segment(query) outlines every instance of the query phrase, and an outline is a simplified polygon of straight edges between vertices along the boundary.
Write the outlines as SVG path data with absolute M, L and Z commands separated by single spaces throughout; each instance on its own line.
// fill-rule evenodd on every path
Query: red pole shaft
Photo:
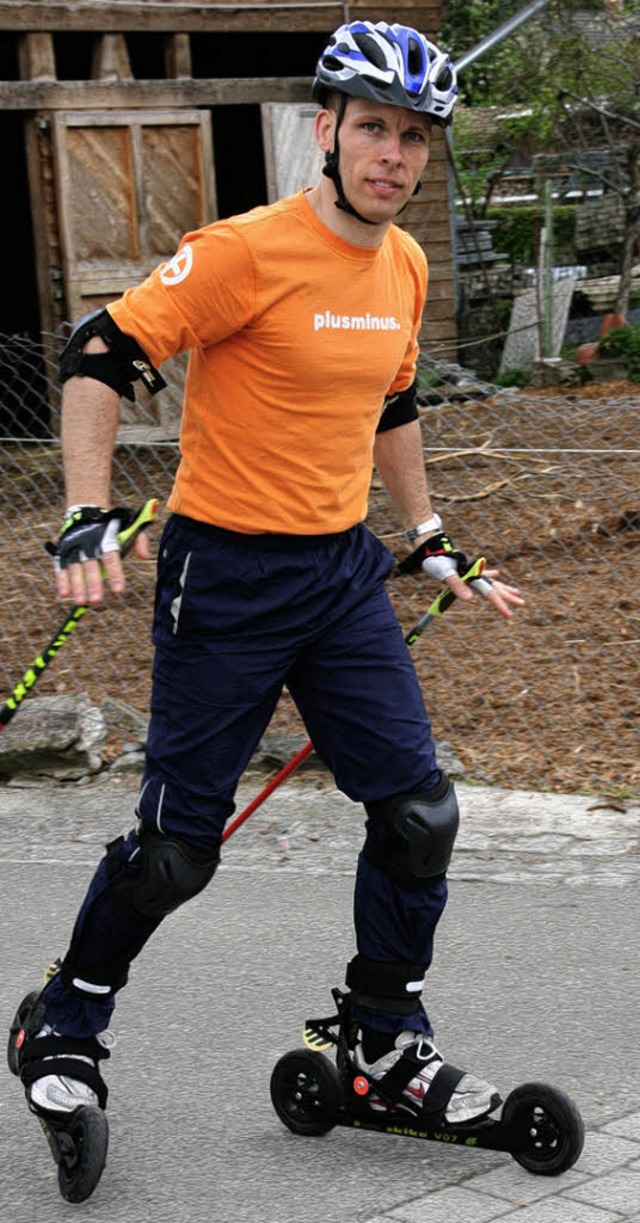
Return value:
M 243 811 L 238 814 L 226 828 L 223 834 L 222 841 L 224 843 L 253 813 L 288 776 L 293 773 L 313 750 L 313 744 L 309 741 L 272 779 L 264 788 L 249 804 Z

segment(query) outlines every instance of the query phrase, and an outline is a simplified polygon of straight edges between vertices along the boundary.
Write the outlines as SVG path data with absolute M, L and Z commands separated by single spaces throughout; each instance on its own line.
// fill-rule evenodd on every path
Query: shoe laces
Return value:
M 443 1059 L 433 1042 L 426 1034 L 417 1032 L 410 1030 L 405 1030 L 399 1034 L 395 1041 L 396 1049 L 403 1051 L 411 1046 L 415 1046 L 415 1055 L 418 1060 L 428 1063 L 435 1060 L 442 1063 Z

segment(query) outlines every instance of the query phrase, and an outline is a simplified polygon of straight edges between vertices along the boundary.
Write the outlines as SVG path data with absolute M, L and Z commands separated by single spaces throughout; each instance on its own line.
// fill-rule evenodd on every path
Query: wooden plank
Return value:
M 427 300 L 427 310 L 433 307 L 434 302 L 441 302 L 450 303 L 452 295 L 452 281 L 449 279 L 441 281 L 432 276 L 429 281 Z
M 266 5 L 259 0 L 234 4 L 181 3 L 174 4 L 151 0 L 141 3 L 94 0 L 51 0 L 47 4 L 40 0 L 26 0 L 16 6 L 15 0 L 0 0 L 0 29 L 20 32 L 61 31 L 105 32 L 116 29 L 120 32 L 173 33 L 280 31 L 330 31 L 344 21 L 344 5 L 333 0 L 321 0 L 309 3 L 279 3 Z M 403 20 L 394 13 L 393 20 Z
M 125 38 L 121 33 L 109 33 L 96 40 L 92 61 L 91 75 L 94 80 L 132 80 L 133 76 Z
M 457 339 L 455 333 L 451 331 L 449 325 L 445 322 L 433 322 L 428 326 L 424 326 L 419 338 L 426 356 L 430 356 L 435 360 L 443 360 L 458 361 Z
M 431 319 L 451 319 L 453 316 L 453 312 L 451 299 L 433 297 L 429 293 L 424 314 L 425 324 Z
M 31 0 L 16 4 L 16 0 L 0 0 L 0 29 L 20 31 L 82 31 L 201 32 L 234 29 L 245 32 L 262 29 L 330 31 L 345 20 L 345 6 L 335 0 L 316 0 L 268 5 L 262 0 L 243 0 L 239 3 L 186 2 L 172 3 L 167 0 L 70 0 Z M 443 5 L 440 0 L 404 1 L 398 8 L 380 0 L 356 0 L 350 7 L 356 15 L 415 25 L 433 37 L 441 24 Z
M 48 33 L 29 33 L 19 39 L 18 48 L 20 75 L 22 79 L 31 81 L 35 80 L 56 81 L 56 71 L 55 58 L 52 35 Z
M 425 322 L 421 331 L 421 338 L 427 337 L 428 340 L 438 339 L 452 341 L 454 345 L 456 340 L 455 323 L 450 315 L 444 315 L 441 317 L 437 317 L 427 312 L 425 318 Z
M 51 254 L 48 237 L 48 216 L 47 201 L 43 178 L 42 154 L 39 145 L 45 135 L 38 126 L 37 118 L 26 120 L 25 127 L 25 143 L 33 232 L 36 276 L 40 323 L 42 330 L 51 332 L 58 320 L 54 316 L 52 295 L 53 287 L 51 273 Z
M 164 54 L 166 77 L 173 79 L 191 78 L 192 74 L 192 67 L 191 44 L 189 35 L 185 33 L 177 33 L 167 36 Z
M 415 221 L 403 214 L 401 221 L 402 227 L 407 229 L 418 243 L 423 247 L 428 255 L 436 247 L 440 245 L 444 246 L 448 249 L 450 245 L 450 229 L 448 221 L 442 214 L 447 208 L 446 198 L 438 201 L 439 207 L 439 215 L 430 221 L 419 220 Z
M 0 110 L 53 110 L 126 109 L 194 106 L 205 107 L 220 105 L 260 104 L 264 102 L 309 102 L 312 77 L 284 77 L 280 78 L 212 79 L 150 81 L 110 81 L 48 82 L 36 81 L 0 82 Z

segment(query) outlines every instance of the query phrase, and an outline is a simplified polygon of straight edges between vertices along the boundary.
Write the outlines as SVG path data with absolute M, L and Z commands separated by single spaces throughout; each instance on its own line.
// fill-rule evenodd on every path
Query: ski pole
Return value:
M 293 773 L 314 750 L 312 741 L 308 741 L 292 758 L 267 784 L 242 812 L 237 815 L 226 828 L 222 837 L 222 843 L 226 842 L 248 819 L 254 812 L 285 779 Z M 405 642 L 409 647 L 417 640 L 431 623 L 442 615 L 457 600 L 454 592 L 447 586 L 440 591 L 424 614 L 405 637 Z M 486 597 L 491 587 L 491 580 L 482 576 L 487 563 L 485 557 L 478 557 L 461 576 L 463 581 L 468 582 L 480 593 Z
M 0 709 L 0 731 L 4 729 L 15 715 L 24 699 L 70 637 L 81 619 L 89 609 L 88 605 L 77 605 L 71 611 L 45 648 L 33 661 L 21 679 Z M 159 503 L 158 499 L 150 499 L 144 505 L 129 526 L 118 533 L 121 554 L 125 556 L 132 546 L 136 537 L 154 521 L 158 513 Z

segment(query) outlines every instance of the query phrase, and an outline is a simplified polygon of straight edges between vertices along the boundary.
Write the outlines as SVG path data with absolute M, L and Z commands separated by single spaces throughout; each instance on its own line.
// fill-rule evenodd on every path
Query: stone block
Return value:
M 80 694 L 27 699 L 0 736 L 0 780 L 26 775 L 33 777 L 45 775 L 60 780 L 72 780 L 99 770 L 102 764 L 102 750 L 107 740 L 107 727 L 100 709 L 92 706 L 89 695 Z

